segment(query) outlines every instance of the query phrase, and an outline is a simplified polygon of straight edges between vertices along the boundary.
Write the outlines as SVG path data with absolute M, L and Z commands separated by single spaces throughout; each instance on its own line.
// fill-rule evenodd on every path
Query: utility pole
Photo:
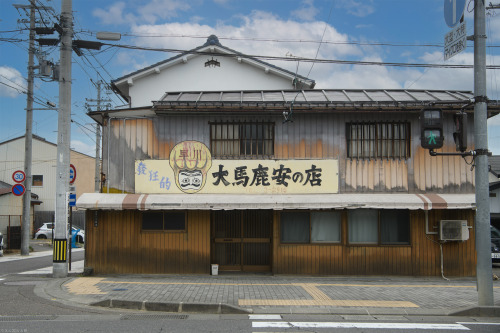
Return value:
M 475 101 L 474 112 L 475 152 L 476 150 L 475 165 L 476 218 L 475 222 L 476 236 L 478 306 L 494 306 L 492 274 L 491 253 L 490 209 L 488 171 L 488 147 L 487 124 L 487 104 L 486 81 L 486 44 L 485 21 L 485 0 L 475 0 L 474 11 L 474 97 Z
M 21 244 L 21 255 L 25 256 L 29 255 L 30 228 L 31 212 L 31 198 L 32 176 L 32 138 L 33 116 L 34 72 L 35 25 L 35 7 L 34 0 L 30 0 L 30 23 L 28 59 L 28 77 L 26 119 L 25 146 L 24 171 L 26 176 L 25 183 L 26 190 L 23 197 L 23 204 Z
M 62 30 L 60 46 L 60 65 L 59 88 L 58 132 L 57 149 L 56 186 L 56 196 L 55 219 L 53 255 L 53 277 L 58 278 L 67 277 L 68 273 L 67 256 L 67 248 L 68 231 L 67 227 L 68 217 L 68 208 L 67 195 L 69 189 L 70 155 L 70 139 L 71 91 L 72 69 L 71 65 L 73 25 L 72 0 L 62 0 L 60 24 Z
M 101 133 L 101 129 L 99 123 L 96 123 L 96 148 L 95 159 L 96 157 L 95 164 L 95 191 L 96 193 L 100 192 L 101 174 L 100 165 L 101 167 L 100 158 L 100 151 Z M 93 106 L 97 107 L 97 112 L 101 111 L 101 102 L 112 102 L 108 99 L 103 100 L 101 97 L 101 87 L 103 82 L 100 80 L 96 83 L 97 87 L 97 99 L 86 99 L 87 102 L 95 102 L 98 104 L 94 105 L 86 104 L 87 110 L 92 111 L 89 107 Z
M 99 123 L 96 122 L 96 143 L 95 166 L 95 192 L 98 193 L 100 192 L 100 179 L 101 175 L 100 166 L 100 147 L 101 133 L 101 129 Z M 97 101 L 97 110 L 101 112 L 101 80 L 100 82 L 99 80 L 97 90 L 98 88 Z

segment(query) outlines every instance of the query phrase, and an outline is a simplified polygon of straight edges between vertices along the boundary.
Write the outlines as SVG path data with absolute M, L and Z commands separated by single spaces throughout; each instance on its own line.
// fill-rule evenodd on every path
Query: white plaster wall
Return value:
M 211 56 L 198 56 L 188 59 L 187 63 L 180 62 L 157 73 L 133 80 L 133 85 L 129 87 L 129 91 L 131 98 L 131 107 L 150 106 L 152 101 L 157 101 L 168 91 L 172 92 L 185 91 L 220 91 L 243 90 L 268 90 L 293 89 L 292 80 L 278 75 L 274 73 L 271 66 L 267 74 L 265 69 L 246 64 L 244 59 L 241 63 L 237 59 L 214 55 L 213 59 L 220 61 L 220 67 L 205 67 L 205 62 L 213 58 Z
M 38 211 L 55 211 L 56 177 L 56 164 L 57 146 L 51 143 L 33 139 L 33 146 L 32 169 L 32 175 L 43 175 L 43 186 L 31 186 L 32 193 L 37 194 L 43 203 L 35 208 Z M 25 142 L 24 137 L 4 144 L 0 146 L 0 180 L 13 185 L 12 173 L 17 170 L 24 170 L 24 160 Z M 83 193 L 88 192 L 94 192 L 94 181 L 95 159 L 86 155 L 71 151 L 70 156 L 70 163 L 74 164 L 77 170 L 77 178 L 75 182 L 77 193 L 77 197 Z M 0 214 L 5 214 L 1 210 Z

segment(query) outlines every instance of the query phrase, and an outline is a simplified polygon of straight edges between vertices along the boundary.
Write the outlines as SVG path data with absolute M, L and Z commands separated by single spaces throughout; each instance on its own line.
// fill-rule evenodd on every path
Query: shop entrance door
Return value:
M 272 211 L 256 210 L 247 210 L 245 211 L 213 211 L 211 217 L 212 263 L 219 264 L 219 271 L 257 271 L 262 272 L 271 271 Z

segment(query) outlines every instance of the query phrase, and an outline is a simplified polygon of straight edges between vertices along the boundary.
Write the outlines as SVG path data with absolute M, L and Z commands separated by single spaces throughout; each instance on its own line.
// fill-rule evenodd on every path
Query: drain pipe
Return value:
M 443 253 L 442 242 L 439 243 L 440 249 L 440 262 L 441 274 L 442 278 L 448 281 L 450 281 L 449 279 L 444 276 L 444 272 L 443 263 L 444 262 Z M 429 223 L 428 212 L 427 210 L 423 213 L 425 213 L 425 221 L 426 231 L 426 235 L 437 235 L 440 233 L 438 232 L 433 232 L 429 231 Z M 429 238 L 430 240 L 434 242 L 433 240 Z
M 443 254 L 442 243 L 440 243 L 441 263 L 441 272 L 442 278 L 448 281 L 450 281 L 449 279 L 444 276 L 443 263 Z

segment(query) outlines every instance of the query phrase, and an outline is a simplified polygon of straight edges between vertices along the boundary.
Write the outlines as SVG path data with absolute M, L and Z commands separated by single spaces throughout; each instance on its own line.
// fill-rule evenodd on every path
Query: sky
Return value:
M 390 63 L 473 65 L 473 43 L 469 42 L 465 51 L 444 62 L 443 52 L 444 37 L 450 30 L 444 20 L 444 2 L 453 0 L 216 0 L 73 0 L 75 39 L 96 41 L 97 31 L 121 32 L 122 40 L 105 43 L 157 49 L 189 50 L 204 44 L 209 35 L 215 34 L 223 45 L 243 53 L 259 56 L 285 57 L 288 61 L 266 61 L 315 80 L 317 89 L 444 89 L 473 91 L 473 69 L 459 69 L 371 66 L 301 62 L 293 59 L 302 58 Z M 96 104 L 89 100 L 98 98 L 95 82 L 102 80 L 108 85 L 112 80 L 178 54 L 169 52 L 132 49 L 107 45 L 98 50 L 84 50 L 82 56 L 72 53 L 72 109 L 71 148 L 91 156 L 95 156 L 95 126 L 87 114 L 86 104 Z M 0 0 L 0 142 L 24 135 L 26 130 L 26 99 L 28 52 L 27 14 L 14 8 L 13 4 L 29 4 L 29 0 Z M 500 65 L 500 10 L 487 11 L 486 23 L 487 43 L 487 65 Z M 33 133 L 53 143 L 57 143 L 57 110 L 34 110 Z M 35 82 L 35 109 L 45 109 L 48 101 L 58 104 L 58 83 L 37 75 Z M 489 150 L 500 156 L 500 115 L 488 120 Z M 61 11 L 61 0 L 36 0 L 37 5 L 52 7 L 55 12 L 39 10 L 37 17 L 43 16 L 46 26 L 52 26 Z M 489 69 L 487 73 L 487 94 L 490 99 L 500 100 L 500 70 Z M 37 51 L 36 65 L 43 59 L 56 63 L 59 58 L 59 48 L 45 46 Z M 473 2 L 466 0 L 465 17 L 468 35 L 473 35 Z M 103 96 L 113 108 L 126 103 L 113 93 L 107 95 L 103 90 Z

